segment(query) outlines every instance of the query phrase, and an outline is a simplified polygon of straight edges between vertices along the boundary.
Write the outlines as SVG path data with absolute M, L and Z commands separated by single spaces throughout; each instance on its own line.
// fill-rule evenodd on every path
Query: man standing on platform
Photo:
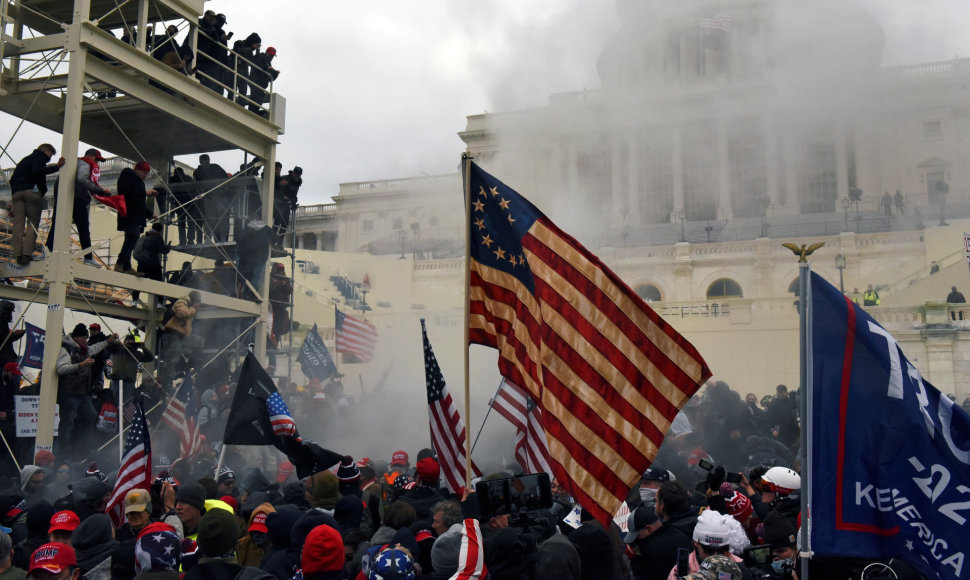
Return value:
M 66 162 L 62 156 L 55 164 L 47 164 L 56 152 L 53 146 L 45 143 L 40 146 L 18 163 L 10 179 L 12 195 L 13 218 L 11 247 L 13 256 L 20 265 L 29 263 L 32 259 L 41 213 L 43 209 L 44 197 L 47 191 L 47 175 L 54 173 Z
M 78 239 L 82 248 L 91 248 L 89 208 L 92 194 L 106 196 L 111 194 L 109 190 L 100 187 L 98 183 L 100 176 L 100 168 L 98 164 L 105 161 L 99 150 L 92 148 L 86 151 L 84 156 L 78 160 L 75 182 L 74 199 L 72 218 L 78 232 Z M 53 249 L 55 226 L 57 215 L 55 210 L 46 245 L 49 251 Z M 84 264 L 91 266 L 98 267 L 92 253 L 88 252 L 84 257 Z
M 88 345 L 89 332 L 84 324 L 78 323 L 69 336 L 64 336 L 56 365 L 58 380 L 57 402 L 59 406 L 60 418 L 57 455 L 79 461 L 89 449 L 89 440 L 97 418 L 90 395 L 91 387 L 91 368 L 95 362 L 94 356 L 115 342 L 117 335 L 110 335 L 107 340 L 94 345 Z
M 205 221 L 208 232 L 216 242 L 224 242 L 228 240 L 229 220 L 229 207 L 225 195 L 225 187 L 220 187 L 204 196 L 203 202 Z M 208 154 L 202 154 L 199 158 L 200 165 L 193 174 L 193 178 L 196 182 L 200 182 L 200 193 L 205 193 L 229 178 L 228 174 L 220 165 L 210 163 L 210 158 Z
M 118 179 L 118 193 L 124 196 L 127 212 L 124 218 L 119 212 L 117 222 L 117 230 L 124 232 L 124 241 L 115 266 L 116 271 L 143 277 L 145 273 L 137 272 L 132 268 L 131 259 L 133 250 L 146 226 L 148 220 L 147 197 L 154 197 L 158 194 L 154 188 L 146 191 L 145 180 L 152 169 L 146 161 L 140 161 L 135 165 L 134 169 L 126 168 L 122 171 Z

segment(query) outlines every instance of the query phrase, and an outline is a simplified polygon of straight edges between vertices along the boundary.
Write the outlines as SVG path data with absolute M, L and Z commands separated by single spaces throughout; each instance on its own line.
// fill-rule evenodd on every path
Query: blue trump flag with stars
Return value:
M 904 355 L 894 337 L 863 310 L 814 272 L 811 276 L 810 321 L 811 447 L 811 549 L 818 555 L 903 559 L 931 578 L 959 579 L 970 576 L 965 567 L 970 538 L 970 416 L 924 379 Z
M 297 360 L 301 365 L 303 373 L 309 378 L 315 378 L 321 381 L 328 379 L 336 373 L 336 367 L 327 347 L 318 333 L 317 325 L 315 324 L 306 335 Z
M 25 323 L 25 338 L 23 354 L 20 363 L 21 367 L 27 367 L 39 369 L 42 367 L 44 346 L 45 344 L 45 330 L 29 323 Z

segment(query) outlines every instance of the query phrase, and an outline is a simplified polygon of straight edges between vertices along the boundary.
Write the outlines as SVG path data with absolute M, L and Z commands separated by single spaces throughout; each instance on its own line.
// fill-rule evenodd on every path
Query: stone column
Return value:
M 670 223 L 677 223 L 680 221 L 678 212 L 684 210 L 684 189 L 682 147 L 682 135 L 679 127 L 674 127 L 672 131 L 672 161 L 673 189 L 672 212 L 670 218 Z
M 640 213 L 639 168 L 641 160 L 637 137 L 633 131 L 627 134 L 627 206 L 625 220 L 620 219 L 622 223 L 626 223 L 637 225 L 641 224 Z
M 721 212 L 721 217 L 726 220 L 732 219 L 733 215 L 733 211 L 731 198 L 727 130 L 727 124 L 726 120 L 722 118 L 717 121 L 718 171 L 718 206 Z
M 777 207 L 779 203 L 779 180 L 780 170 L 779 166 L 780 162 L 779 139 L 774 126 L 770 119 L 765 119 L 763 123 L 764 139 L 766 155 L 766 192 L 771 205 Z
M 611 201 L 612 224 L 621 224 L 628 223 L 628 214 L 624 197 L 625 193 L 620 186 L 626 181 L 623 177 L 624 172 L 629 170 L 631 164 L 628 148 L 622 147 L 625 140 L 623 135 L 612 136 L 611 175 L 612 186 Z
M 323 251 L 324 247 L 323 232 L 316 232 L 316 251 Z
M 836 121 L 835 131 L 836 139 L 836 160 L 837 182 L 837 196 L 836 201 L 840 200 L 848 196 L 848 189 L 849 185 L 848 176 L 848 148 L 845 122 L 841 120 Z M 838 209 L 839 207 L 833 209 Z

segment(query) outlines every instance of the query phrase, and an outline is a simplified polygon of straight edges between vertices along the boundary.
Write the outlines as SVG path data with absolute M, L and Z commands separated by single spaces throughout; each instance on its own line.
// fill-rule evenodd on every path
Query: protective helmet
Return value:
M 653 466 L 649 468 L 642 474 L 641 479 L 647 481 L 656 481 L 661 482 L 668 481 L 670 478 L 668 472 L 658 466 Z
M 801 477 L 798 473 L 791 469 L 783 467 L 772 467 L 761 478 L 763 490 L 775 492 L 780 495 L 787 495 L 801 487 Z

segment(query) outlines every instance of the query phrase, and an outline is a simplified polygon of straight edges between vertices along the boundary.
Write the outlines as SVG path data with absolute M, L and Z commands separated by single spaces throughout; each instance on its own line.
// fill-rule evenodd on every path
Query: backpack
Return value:
M 132 257 L 140 263 L 146 262 L 152 259 L 146 247 L 147 234 L 139 237 L 133 250 Z

